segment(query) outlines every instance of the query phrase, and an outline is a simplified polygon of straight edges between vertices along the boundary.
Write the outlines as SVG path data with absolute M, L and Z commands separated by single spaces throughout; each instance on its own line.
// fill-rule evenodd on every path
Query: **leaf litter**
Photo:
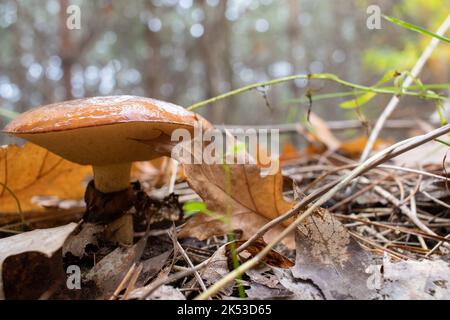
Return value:
M 263 225 L 284 213 L 293 206 L 292 193 L 286 186 L 286 177 L 291 178 L 300 194 L 309 194 L 324 184 L 338 180 L 360 152 L 363 139 L 340 143 L 322 143 L 318 134 L 309 136 L 309 140 L 324 144 L 319 148 L 295 151 L 290 147 L 281 171 L 272 176 L 262 177 L 258 165 L 230 167 L 233 188 L 230 196 L 225 192 L 223 166 L 184 166 L 184 173 L 177 173 L 176 194 L 186 199 L 202 199 L 209 210 L 225 213 L 227 200 L 232 202 L 231 226 L 201 213 L 181 221 L 181 205 L 179 197 L 157 201 L 165 185 L 154 181 L 162 176 L 155 171 L 164 166 L 143 163 L 134 170 L 146 188 L 141 195 L 145 201 L 135 209 L 136 243 L 130 247 L 115 247 L 98 240 L 98 235 L 103 232 L 102 228 L 85 223 L 31 231 L 12 236 L 20 224 L 4 223 L 0 241 L 1 294 L 3 298 L 67 298 L 108 299 L 116 294 L 116 299 L 192 299 L 202 290 L 185 260 L 174 248 L 167 229 L 176 226 L 180 243 L 192 261 L 205 264 L 198 271 L 206 286 L 211 286 L 233 269 L 230 241 L 238 248 Z M 449 197 L 446 163 L 434 161 L 421 167 L 403 167 L 401 162 L 393 162 L 364 174 L 369 181 L 377 181 L 377 185 L 408 206 L 434 234 L 423 232 L 396 206 L 384 198 L 369 185 L 358 185 L 356 191 L 361 193 L 349 201 L 346 192 L 338 193 L 332 200 L 305 221 L 296 231 L 291 246 L 279 245 L 255 268 L 246 272 L 241 280 L 223 288 L 216 298 L 229 299 L 239 297 L 237 287 L 243 285 L 248 299 L 450 299 L 448 234 L 450 223 L 448 203 Z M 34 217 L 44 216 L 51 210 L 61 210 L 61 201 L 79 201 L 80 194 L 66 192 L 71 186 L 57 192 L 46 187 L 51 182 L 41 179 L 39 188 L 52 191 L 45 194 L 28 189 L 12 188 Z M 82 294 L 74 295 L 64 290 L 65 268 L 74 262 L 82 267 Z M 257 255 L 284 226 L 280 225 L 238 254 L 239 264 Z M 20 281 L 29 285 L 27 273 L 36 263 L 48 273 L 48 282 L 42 282 L 25 289 L 21 287 L 14 288 L 9 283 Z M 65 180 L 83 185 L 90 173 L 69 169 L 51 172 L 53 181 Z M 9 198 L 8 211 L 1 210 L 3 217 L 17 211 Z M 26 147 L 12 151 L 7 157 L 26 157 L 15 152 L 29 152 Z M 152 235 L 143 234 L 148 223 L 152 224 Z M 36 174 L 30 171 L 29 178 L 36 181 Z M 51 245 L 46 245 L 48 239 L 58 239 Z M 234 231 L 235 238 L 229 239 L 229 231 Z M 69 173 L 78 178 L 66 178 Z M 33 243 L 24 247 L 19 243 Z M 47 155 L 52 162 L 59 161 Z M 9 172 L 20 172 L 17 168 Z M 40 154 L 38 149 L 31 152 Z

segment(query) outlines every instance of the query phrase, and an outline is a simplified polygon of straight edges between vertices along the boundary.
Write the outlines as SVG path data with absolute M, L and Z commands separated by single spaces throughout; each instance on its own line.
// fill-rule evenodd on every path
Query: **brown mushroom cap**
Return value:
M 82 164 L 101 165 L 147 160 L 167 154 L 160 145 L 169 145 L 171 133 L 177 128 L 185 128 L 192 132 L 195 122 L 198 121 L 196 114 L 192 113 L 177 105 L 148 98 L 132 96 L 107 96 L 75 100 L 53 104 L 36 108 L 22 114 L 11 122 L 4 128 L 3 132 L 23 138 L 41 146 L 71 161 Z

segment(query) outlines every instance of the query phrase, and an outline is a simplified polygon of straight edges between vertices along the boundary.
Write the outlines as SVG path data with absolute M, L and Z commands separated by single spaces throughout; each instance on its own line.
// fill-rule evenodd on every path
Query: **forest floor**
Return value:
M 195 298 L 234 299 L 441 299 L 450 297 L 449 280 L 450 183 L 446 153 L 448 148 L 433 141 L 427 143 L 419 136 L 420 143 L 393 159 L 384 158 L 375 166 L 370 166 L 350 183 L 324 198 L 330 190 L 360 167 L 357 161 L 366 142 L 364 138 L 343 142 L 332 151 L 321 138 L 309 136 L 308 146 L 303 151 L 286 144 L 280 159 L 281 171 L 275 175 L 262 178 L 256 166 L 232 165 L 230 177 L 231 220 L 219 220 L 209 209 L 224 206 L 228 198 L 216 190 L 226 189 L 217 178 L 219 167 L 209 168 L 209 176 L 197 167 L 175 169 L 169 160 L 136 169 L 141 182 L 132 185 L 138 200 L 133 209 L 135 236 L 135 245 L 118 247 L 102 240 L 103 226 L 81 221 L 84 210 L 82 202 L 68 203 L 47 197 L 36 200 L 46 210 L 28 219 L 27 228 L 53 228 L 24 232 L 19 222 L 6 222 L 0 230 L 0 244 L 7 246 L 6 241 L 15 239 L 10 251 L 1 256 L 4 295 L 9 298 L 78 299 L 191 299 Z M 282 239 L 276 237 L 297 222 L 297 226 Z M 241 271 L 228 281 L 226 276 L 239 267 Z M 45 280 L 36 276 L 36 270 L 45 270 Z M 389 142 L 379 141 L 378 149 L 382 151 Z M 272 207 L 289 209 L 274 214 Z M 254 205 L 244 204 L 249 194 Z M 193 211 L 185 203 L 196 203 Z M 45 258 L 29 251 L 45 253 Z M 201 207 L 202 199 L 209 207 Z

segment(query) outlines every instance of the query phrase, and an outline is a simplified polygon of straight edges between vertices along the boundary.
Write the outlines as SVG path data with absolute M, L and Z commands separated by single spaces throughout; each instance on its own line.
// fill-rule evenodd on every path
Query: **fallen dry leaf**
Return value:
M 278 279 L 281 285 L 293 294 L 287 298 L 294 300 L 324 300 L 324 296 L 318 287 L 310 280 L 302 280 L 300 281 L 292 275 L 292 270 L 280 269 L 274 268 L 274 272 Z
M 416 168 L 424 165 L 435 164 L 439 165 L 441 168 L 445 158 L 445 163 L 447 167 L 450 165 L 450 154 L 449 147 L 445 145 L 435 141 L 430 141 L 407 152 L 396 157 L 393 160 L 396 165 Z
M 253 300 L 266 299 L 270 300 L 275 299 L 288 299 L 293 297 L 293 293 L 289 290 L 285 288 L 279 283 L 275 288 L 268 287 L 259 283 L 255 282 L 250 284 L 250 288 L 245 290 L 248 298 Z
M 96 298 L 108 299 L 113 293 L 133 264 L 138 262 L 144 250 L 147 239 L 143 236 L 137 243 L 130 247 L 119 247 L 110 253 L 97 263 L 85 276 L 85 280 L 89 281 L 93 281 L 98 289 L 97 293 L 100 295 Z
M 377 280 L 380 288 L 378 295 L 379 299 L 400 300 L 422 300 L 439 299 L 450 300 L 450 268 L 449 263 L 441 260 L 432 261 L 428 260 L 418 261 L 404 261 L 393 263 L 388 259 L 384 259 L 383 264 L 383 273 L 379 272 L 380 268 L 373 269 L 378 271 L 378 273 L 373 273 L 374 285 L 377 285 Z
M 184 165 L 188 182 L 191 187 L 205 202 L 208 209 L 220 214 L 227 214 L 227 203 L 231 208 L 232 216 L 230 226 L 230 230 L 243 230 L 242 238 L 245 239 L 254 234 L 258 229 L 269 221 L 283 214 L 291 208 L 294 204 L 284 199 L 282 191 L 283 177 L 280 172 L 273 175 L 261 177 L 261 169 L 256 165 L 246 164 L 236 165 L 229 165 L 230 170 L 229 183 L 231 187 L 231 195 L 226 194 L 226 176 L 223 165 L 217 164 L 210 165 L 204 164 Z M 190 219 L 180 233 L 179 237 L 194 237 L 203 240 L 215 235 L 223 235 L 229 231 L 223 222 L 212 217 L 200 213 Z M 268 242 L 288 224 L 286 223 L 270 230 L 263 238 Z M 293 243 L 288 238 L 285 244 Z
M 158 288 L 151 294 L 145 299 L 148 300 L 186 300 L 186 297 L 182 294 L 178 288 L 175 288 L 169 285 L 163 285 Z
M 296 232 L 296 263 L 292 271 L 293 277 L 306 281 L 311 281 L 319 288 L 325 299 L 369 299 L 373 297 L 374 292 L 373 288 L 369 288 L 367 282 L 369 276 L 366 272 L 367 267 L 373 263 L 373 257 L 367 252 L 352 238 L 344 226 L 327 211 L 322 209 L 320 214 L 315 214 L 305 219 L 304 223 L 299 226 Z
M 364 250 L 350 235 L 344 226 L 327 211 L 322 209 L 320 214 L 316 214 L 307 218 L 304 224 L 299 226 L 296 233 L 296 265 L 291 269 L 292 277 L 287 270 L 273 268 L 283 287 L 293 292 L 303 299 L 386 299 L 390 300 L 405 299 L 450 299 L 450 267 L 447 261 L 405 261 L 393 263 L 388 259 L 386 254 L 382 265 L 378 264 L 381 259 Z
M 167 261 L 172 253 L 172 250 L 168 250 L 161 254 L 151 258 L 141 261 L 143 268 L 141 273 L 136 283 L 136 287 L 141 287 L 145 285 L 149 280 L 162 270 Z
M 90 223 L 83 223 L 80 228 L 79 233 L 72 233 L 68 238 L 65 243 L 63 247 L 63 256 L 65 256 L 69 253 L 75 257 L 82 258 L 86 255 L 86 246 L 91 245 L 98 246 L 98 240 L 97 235 L 102 233 L 106 227 L 103 225 L 98 225 Z
M 256 268 L 246 271 L 246 275 L 250 278 L 247 284 L 248 288 L 245 290 L 247 295 L 249 299 L 289 299 L 294 296 L 292 292 L 288 290 L 280 284 L 278 277 L 272 272 L 272 268 L 265 266 L 261 268 Z
M 281 163 L 290 161 L 291 160 L 295 160 L 301 158 L 302 154 L 298 151 L 294 145 L 290 143 L 286 143 L 285 145 L 284 143 L 279 159 Z
M 269 272 L 272 270 L 270 267 L 264 266 L 263 267 L 251 269 L 245 272 L 248 277 L 249 277 L 251 282 L 255 282 L 259 284 L 263 285 L 269 288 L 277 288 L 279 281 L 277 277 Z
M 66 225 L 49 229 L 39 229 L 6 238 L 0 240 L 0 299 L 37 299 L 54 284 L 65 277 L 65 273 L 63 267 L 61 249 L 67 238 L 73 231 L 77 227 L 77 223 L 70 223 Z
M 147 285 L 143 287 L 137 288 L 131 291 L 131 292 L 127 298 L 129 300 L 140 299 L 151 300 L 155 298 L 156 300 L 160 295 L 160 293 L 158 293 L 154 296 L 153 297 L 153 293 L 157 292 L 159 288 L 163 287 L 159 285 L 156 289 L 153 287 L 155 282 L 156 282 L 167 279 L 170 272 L 172 268 L 172 265 L 169 265 L 160 270 L 157 276 Z M 149 288 L 151 288 L 153 292 L 150 296 L 148 296 L 148 292 L 147 294 Z M 170 287 L 177 290 L 178 291 L 179 290 L 170 286 L 168 287 Z M 175 298 L 176 301 L 179 298 Z M 170 288 L 166 288 L 169 289 L 170 291 Z
M 341 143 L 339 139 L 337 139 L 330 129 L 325 121 L 317 115 L 311 111 L 309 118 L 309 126 L 311 129 L 306 136 L 310 142 L 321 142 L 325 145 L 327 149 L 332 151 L 336 150 L 340 147 Z
M 200 272 L 200 275 L 204 282 L 207 287 L 211 286 L 221 279 L 230 272 L 228 265 L 227 245 L 223 245 L 214 253 L 207 267 Z M 231 283 L 222 288 L 220 292 L 228 296 L 232 294 L 233 288 L 234 283 Z
M 252 156 L 245 151 L 228 147 L 223 159 L 229 159 L 230 154 L 235 159 L 234 164 L 208 164 L 197 158 L 204 153 L 190 152 L 191 146 L 203 142 L 194 140 L 181 147 L 188 156 L 178 159 L 183 165 L 186 177 L 190 186 L 203 200 L 209 210 L 221 215 L 228 215 L 229 224 L 215 218 L 201 213 L 196 215 L 189 220 L 179 234 L 179 237 L 194 237 L 203 240 L 215 235 L 222 235 L 234 230 L 242 230 L 242 239 L 248 238 L 269 221 L 283 214 L 291 208 L 294 204 L 284 199 L 283 192 L 283 177 L 278 166 L 278 160 L 271 159 L 270 168 L 257 164 L 255 158 L 251 162 Z M 268 242 L 281 232 L 285 226 L 289 224 L 289 220 L 280 225 L 273 228 L 264 235 L 264 240 Z M 283 243 L 289 247 L 293 247 L 293 236 L 284 239 Z M 227 133 L 227 144 L 231 142 L 236 143 L 235 139 Z M 258 159 L 262 148 L 258 147 Z
M 307 139 L 307 146 L 301 150 L 297 150 L 295 146 L 289 143 L 284 144 L 280 157 L 280 162 L 285 163 L 290 161 L 299 159 L 305 156 L 320 155 L 328 151 L 334 151 L 352 159 L 358 159 L 362 153 L 368 140 L 368 137 L 364 135 L 348 140 L 340 141 L 328 127 L 326 122 L 315 114 L 311 113 L 309 122 L 307 128 L 299 126 L 298 130 Z M 380 150 L 392 144 L 392 142 L 380 139 L 376 139 L 373 150 Z
M 44 209 L 30 200 L 35 196 L 55 196 L 61 199 L 82 199 L 85 189 L 84 181 L 91 173 L 91 168 L 88 166 L 82 166 L 68 161 L 42 148 L 30 143 L 28 143 L 21 147 L 14 145 L 5 146 L 0 148 L 0 212 L 5 213 L 17 213 L 18 209 L 17 204 L 14 198 L 6 189 L 3 185 L 7 185 L 15 194 L 19 200 L 23 211 L 38 210 Z
M 368 136 L 360 136 L 346 141 L 345 141 L 338 147 L 338 152 L 350 158 L 354 159 L 358 159 L 362 153 L 366 145 L 368 140 Z M 374 144 L 373 150 L 380 150 L 387 147 L 393 143 L 379 139 L 377 139 Z
M 138 180 L 141 182 L 150 182 L 150 186 L 159 188 L 166 184 L 168 184 L 172 175 L 172 172 L 174 168 L 173 163 L 169 157 L 164 156 L 162 157 L 147 161 L 134 162 L 131 169 L 131 176 L 132 180 Z M 182 166 L 177 166 L 177 181 L 184 180 L 185 178 L 184 171 Z
M 263 259 L 264 262 L 273 267 L 283 268 L 285 269 L 293 267 L 294 263 L 283 255 L 272 249 L 265 256 Z M 261 238 L 255 241 L 244 250 L 244 252 L 248 252 L 252 257 L 255 256 L 264 249 L 267 245 Z M 235 245 L 238 247 L 242 245 L 246 241 L 237 241 Z

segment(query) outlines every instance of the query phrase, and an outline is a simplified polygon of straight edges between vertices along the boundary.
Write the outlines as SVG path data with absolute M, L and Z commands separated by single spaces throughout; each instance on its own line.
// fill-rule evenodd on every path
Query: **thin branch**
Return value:
M 428 234 L 436 236 L 436 234 L 430 229 L 417 217 L 417 213 L 415 214 L 408 206 L 404 204 L 389 192 L 379 186 L 375 186 L 374 191 L 399 208 L 405 215 L 409 217 L 414 224 L 420 229 Z M 361 181 L 365 183 L 371 183 L 367 178 L 361 177 Z M 415 197 L 411 197 L 412 200 Z
M 135 270 L 134 270 L 132 275 L 128 283 L 126 290 L 121 299 L 123 300 L 127 300 L 129 298 L 128 297 L 135 288 L 136 283 L 143 269 L 143 265 L 141 262 Z
M 440 246 L 444 244 L 444 241 L 441 241 L 437 243 L 436 246 L 431 249 L 426 255 L 426 257 L 428 257 L 436 251 Z M 450 238 L 450 234 L 448 234 L 445 238 L 445 239 L 449 239 Z
M 217 96 L 194 104 L 186 108 L 191 111 L 207 105 L 230 97 L 239 94 L 260 88 L 273 85 L 300 79 L 313 80 L 311 79 L 322 80 L 329 80 L 351 88 L 366 92 L 371 92 L 383 94 L 398 94 L 412 96 L 434 99 L 446 100 L 446 98 L 432 92 L 412 91 L 402 91 L 400 94 L 397 89 L 383 88 L 371 87 L 357 84 L 344 80 L 333 74 L 327 73 L 319 73 L 315 74 L 306 74 L 294 75 L 275 79 L 263 82 L 253 84 L 242 87 Z
M 450 205 L 434 197 L 424 190 L 422 190 L 421 193 L 436 203 L 446 208 L 450 209 Z
M 386 247 L 379 245 L 378 244 L 363 237 L 358 234 L 351 231 L 348 231 L 350 235 L 357 239 L 361 242 L 365 242 L 379 250 L 386 252 L 398 258 L 405 260 L 410 260 L 410 258 L 397 252 Z
M 136 263 L 133 263 L 116 289 L 112 295 L 109 299 L 110 300 L 116 300 L 118 297 L 120 293 L 125 287 L 126 285 L 129 281 L 133 274 L 135 269 L 136 269 Z
M 206 292 L 207 290 L 206 286 L 203 280 L 197 270 L 195 270 L 195 266 L 193 264 L 191 260 L 187 254 L 184 249 L 181 245 L 178 240 L 176 240 L 176 244 L 180 252 L 185 260 L 186 261 L 193 272 L 196 279 L 203 291 Z
M 345 215 L 334 213 L 333 215 L 340 219 L 347 220 L 356 221 L 361 223 L 370 225 L 382 228 L 385 228 L 392 231 L 410 234 L 417 236 L 421 236 L 425 238 L 431 239 L 437 242 L 446 242 L 450 243 L 450 241 L 444 237 L 431 235 L 419 230 L 402 227 L 395 225 L 395 226 L 387 224 L 369 220 L 365 220 L 358 217 L 354 217 L 350 215 Z

